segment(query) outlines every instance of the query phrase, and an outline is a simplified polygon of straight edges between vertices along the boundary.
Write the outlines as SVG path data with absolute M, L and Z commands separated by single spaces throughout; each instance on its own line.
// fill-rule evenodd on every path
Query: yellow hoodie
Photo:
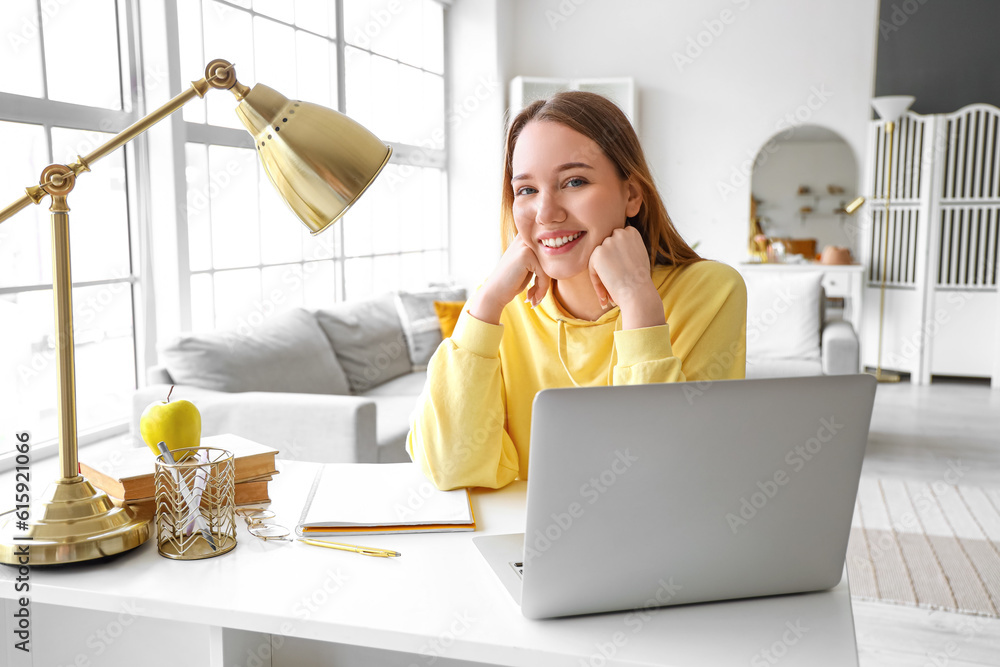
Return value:
M 566 314 L 549 291 L 535 310 L 524 302 L 524 293 L 503 309 L 500 326 L 484 323 L 464 311 L 451 338 L 443 340 L 428 364 L 427 380 L 407 436 L 407 451 L 440 489 L 476 486 L 499 488 L 518 478 L 527 479 L 532 401 L 538 391 L 548 388 L 638 384 L 744 378 L 745 370 L 746 290 L 741 276 L 729 265 L 704 260 L 681 268 L 654 266 L 652 279 L 663 301 L 666 325 L 622 331 L 620 309 L 613 308 L 596 321 L 580 320 Z

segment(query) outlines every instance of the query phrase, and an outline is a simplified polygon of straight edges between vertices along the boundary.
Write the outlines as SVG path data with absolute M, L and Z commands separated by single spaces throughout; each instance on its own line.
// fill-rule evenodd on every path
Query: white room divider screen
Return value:
M 889 224 L 886 232 L 885 209 L 889 169 L 888 145 L 884 120 L 872 122 L 865 189 L 869 195 L 868 214 L 861 225 L 866 280 L 862 334 L 862 362 L 874 368 L 877 356 L 880 287 L 885 253 L 886 285 L 882 367 L 911 374 L 912 383 L 929 384 L 932 374 L 992 378 L 993 388 L 1000 388 L 1000 294 L 997 289 L 1000 222 L 1000 108 L 976 103 L 949 114 L 923 116 L 908 112 L 899 122 L 893 138 Z M 882 248 L 887 236 L 887 252 Z

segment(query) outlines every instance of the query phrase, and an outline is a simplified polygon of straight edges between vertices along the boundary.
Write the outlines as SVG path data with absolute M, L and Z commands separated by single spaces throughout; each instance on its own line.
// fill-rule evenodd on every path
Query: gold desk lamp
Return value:
M 864 196 L 859 196 L 844 206 L 843 209 L 844 213 L 848 215 L 852 215 L 865 203 L 866 199 Z
M 901 378 L 898 374 L 890 372 L 883 372 L 881 366 L 884 319 L 884 312 L 887 266 L 888 241 L 892 179 L 893 147 L 893 137 L 896 124 L 902 116 L 909 108 L 916 99 L 912 96 L 885 96 L 872 99 L 872 105 L 878 114 L 885 122 L 885 128 L 888 140 L 888 150 L 883 237 L 883 254 L 881 266 L 879 329 L 877 355 L 877 364 L 874 376 L 878 382 L 894 383 L 899 382 Z
M 191 83 L 191 87 L 71 165 L 50 165 L 43 170 L 39 184 L 26 188 L 26 195 L 0 211 L 0 223 L 50 195 L 53 248 L 53 288 L 55 307 L 59 450 L 61 477 L 49 486 L 38 501 L 32 503 L 27 528 L 13 517 L 0 527 L 0 562 L 9 564 L 46 565 L 84 561 L 120 553 L 141 545 L 149 536 L 149 525 L 126 507 L 114 507 L 108 495 L 95 489 L 78 471 L 74 346 L 67 195 L 73 190 L 77 176 L 89 170 L 92 164 L 125 144 L 196 97 L 203 97 L 211 88 L 231 90 L 240 103 L 235 111 L 251 135 L 269 178 L 282 197 L 314 235 L 336 222 L 371 184 L 390 158 L 392 149 L 359 124 L 340 113 L 314 104 L 290 100 L 260 83 L 252 89 L 238 82 L 231 63 L 216 59 L 207 65 L 204 78 Z

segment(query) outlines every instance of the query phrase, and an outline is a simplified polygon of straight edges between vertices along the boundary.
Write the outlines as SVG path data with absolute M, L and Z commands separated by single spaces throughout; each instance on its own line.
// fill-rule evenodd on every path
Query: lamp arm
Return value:
M 81 478 L 78 473 L 78 446 L 77 437 L 73 314 L 70 260 L 69 207 L 67 200 L 75 185 L 76 176 L 90 169 L 90 165 L 128 142 L 196 97 L 202 97 L 211 88 L 233 89 L 239 100 L 249 92 L 249 88 L 238 83 L 231 64 L 223 60 L 213 60 L 206 68 L 205 78 L 191 83 L 190 87 L 153 112 L 136 122 L 84 157 L 80 157 L 71 165 L 51 164 L 42 171 L 39 184 L 26 188 L 26 195 L 0 212 L 0 223 L 32 203 L 39 203 L 47 195 L 51 197 L 51 211 L 53 259 L 53 297 L 55 305 L 56 343 L 56 369 L 59 394 L 58 428 L 61 481 L 68 483 Z
M 31 204 L 38 204 L 50 192 L 46 189 L 51 186 L 62 187 L 66 178 L 72 179 L 83 172 L 90 171 L 90 165 L 124 145 L 182 107 L 196 97 L 201 98 L 212 88 L 225 89 L 232 89 L 237 99 L 241 99 L 249 92 L 249 88 L 237 82 L 232 63 L 220 59 L 210 62 L 206 68 L 205 77 L 197 81 L 192 82 L 190 87 L 157 109 L 120 132 L 107 142 L 85 156 L 77 156 L 77 161 L 67 166 L 70 173 L 53 175 L 36 185 L 29 186 L 24 196 L 0 211 L 0 223 L 11 217 Z

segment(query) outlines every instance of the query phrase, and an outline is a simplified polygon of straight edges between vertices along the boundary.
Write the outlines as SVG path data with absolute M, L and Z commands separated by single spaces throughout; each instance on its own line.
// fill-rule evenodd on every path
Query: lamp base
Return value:
M 882 370 L 881 368 L 874 371 L 866 371 L 866 374 L 872 375 L 880 383 L 899 383 L 902 377 L 898 374 Z
M 143 544 L 150 535 L 148 520 L 137 518 L 133 511 L 126 507 L 115 507 L 107 494 L 94 488 L 92 484 L 80 475 L 69 479 L 60 479 L 49 486 L 40 499 L 31 505 L 31 520 L 27 522 L 27 528 L 12 514 L 0 527 L 0 563 L 31 566 L 65 564 L 102 558 L 130 550 Z

